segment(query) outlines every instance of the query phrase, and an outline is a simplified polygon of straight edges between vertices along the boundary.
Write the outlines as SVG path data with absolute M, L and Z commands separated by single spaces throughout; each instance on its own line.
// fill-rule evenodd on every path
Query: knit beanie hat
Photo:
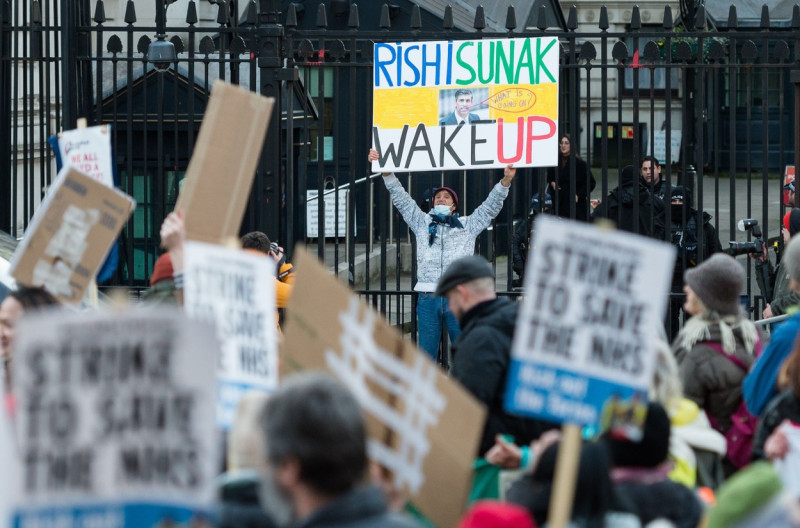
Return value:
M 433 193 L 432 197 L 435 198 L 437 194 L 441 191 L 445 191 L 449 193 L 451 196 L 453 201 L 456 208 L 457 210 L 458 206 L 458 197 L 456 193 L 452 188 L 446 187 L 438 187 Z
M 786 213 L 783 218 L 783 226 L 790 232 L 790 236 L 794 236 L 800 229 L 800 209 L 792 209 Z
M 461 520 L 457 528 L 537 528 L 535 523 L 526 509 L 518 505 L 499 501 L 484 500 L 474 503 Z
M 671 429 L 670 420 L 663 406 L 657 403 L 648 403 L 647 414 L 643 429 L 642 439 L 638 442 L 633 442 L 628 439 L 615 437 L 607 432 L 603 438 L 610 452 L 613 466 L 619 468 L 653 468 L 663 463 L 667 458 L 669 450 L 670 433 Z
M 767 507 L 774 499 L 778 497 L 782 489 L 782 483 L 772 464 L 765 461 L 760 461 L 754 463 L 732 476 L 722 485 L 717 494 L 717 506 L 712 509 L 710 513 L 707 528 L 726 528 L 734 526 L 743 521 L 758 514 L 763 509 Z
M 684 280 L 707 308 L 723 315 L 738 315 L 740 311 L 739 297 L 745 277 L 745 272 L 741 265 L 731 256 L 723 253 L 716 253 L 699 265 L 686 271 L 684 275 Z

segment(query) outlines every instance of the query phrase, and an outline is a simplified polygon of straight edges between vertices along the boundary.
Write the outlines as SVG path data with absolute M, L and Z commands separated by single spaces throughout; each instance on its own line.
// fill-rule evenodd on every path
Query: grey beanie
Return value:
M 785 268 L 788 276 L 796 282 L 800 283 L 800 237 L 792 237 L 784 250 L 784 255 L 782 256 L 781 263 Z
M 745 277 L 745 272 L 742 266 L 730 255 L 723 253 L 716 253 L 699 265 L 686 271 L 684 275 L 684 280 L 708 309 L 716 311 L 723 315 L 740 315 L 740 310 L 739 298 Z

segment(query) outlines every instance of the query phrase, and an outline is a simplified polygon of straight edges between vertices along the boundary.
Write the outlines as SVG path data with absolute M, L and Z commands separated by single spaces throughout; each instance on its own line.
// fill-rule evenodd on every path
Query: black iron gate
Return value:
M 618 168 L 628 164 L 638 167 L 643 157 L 664 142 L 667 186 L 682 182 L 694 185 L 697 207 L 712 214 L 723 241 L 746 238 L 734 228 L 739 217 L 757 217 L 767 235 L 779 233 L 784 167 L 795 159 L 796 86 L 791 75 L 800 61 L 800 10 L 796 7 L 790 23 L 772 24 L 767 6 L 755 27 L 741 30 L 733 7 L 725 31 L 709 27 L 704 9 L 676 15 L 667 7 L 659 24 L 643 25 L 637 6 L 624 26 L 611 27 L 605 6 L 596 13 L 597 27 L 580 26 L 574 6 L 566 15 L 566 29 L 547 29 L 543 11 L 541 27 L 519 27 L 512 7 L 502 33 L 488 31 L 480 8 L 470 32 L 455 28 L 452 8 L 430 14 L 410 1 L 383 5 L 322 2 L 312 14 L 309 4 L 272 0 L 190 0 L 183 14 L 168 0 L 158 3 L 170 17 L 141 19 L 142 2 L 118 0 L 109 16 L 102 0 L 0 0 L 0 228 L 20 236 L 55 173 L 46 138 L 86 116 L 91 124 L 112 124 L 120 187 L 140 203 L 125 230 L 122 263 L 113 283 L 139 289 L 146 286 L 158 249 L 158 226 L 174 205 L 213 81 L 221 78 L 278 99 L 242 231 L 261 229 L 288 247 L 303 243 L 399 324 L 412 320 L 413 241 L 390 203 L 380 178 L 369 178 L 366 157 L 371 135 L 372 44 L 386 41 L 470 39 L 555 35 L 561 42 L 560 129 L 573 137 L 573 146 L 592 167 L 599 184 L 592 197 L 603 197 L 616 183 Z M 510 247 L 515 222 L 525 217 L 532 193 L 545 189 L 544 169 L 522 169 L 494 226 L 479 239 L 477 249 L 498 265 L 499 290 L 512 291 Z M 459 189 L 467 212 L 479 204 L 499 176 L 488 171 L 427 173 L 399 176 L 412 195 L 422 200 L 426 189 L 443 184 Z M 148 48 L 155 39 L 173 42 L 177 56 L 162 66 L 147 61 Z M 752 283 L 747 290 L 755 298 L 759 292 Z

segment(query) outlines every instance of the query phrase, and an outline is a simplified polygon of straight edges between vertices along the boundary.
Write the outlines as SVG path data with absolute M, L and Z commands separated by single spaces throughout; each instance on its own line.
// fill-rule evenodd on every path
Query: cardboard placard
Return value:
M 373 111 L 373 146 L 381 157 L 371 165 L 374 172 L 502 168 L 509 164 L 540 167 L 557 165 L 558 151 L 558 96 L 560 47 L 557 37 L 525 38 L 452 41 L 374 43 Z
M 25 316 L 18 329 L 13 389 L 18 401 L 16 428 L 22 471 L 18 484 L 20 502 L 15 515 L 15 526 L 57 526 L 63 528 L 107 527 L 111 528 L 178 525 L 208 526 L 207 515 L 214 499 L 218 458 L 214 419 L 216 343 L 212 329 L 204 323 L 190 320 L 176 309 L 152 308 L 120 314 L 55 312 Z
M 222 81 L 215 81 L 209 101 L 175 209 L 184 212 L 187 239 L 215 243 L 223 243 L 231 237 L 237 237 L 273 110 L 275 100 Z
M 597 426 L 604 412 L 604 405 L 622 402 L 645 403 L 655 365 L 655 343 L 660 333 L 675 260 L 675 248 L 668 244 L 620 231 L 605 230 L 588 224 L 554 219 L 545 214 L 537 218 L 528 260 L 530 272 L 525 274 L 525 295 L 517 321 L 504 406 L 509 412 L 523 414 L 551 421 Z
M 486 410 L 465 389 L 445 376 L 433 362 L 332 276 L 311 254 L 302 250 L 295 252 L 295 267 L 297 276 L 284 327 L 284 340 L 281 345 L 281 376 L 303 370 L 328 370 L 346 384 L 355 395 L 364 410 L 368 429 L 370 457 L 390 471 L 396 488 L 406 493 L 417 508 L 438 526 L 455 526 L 464 510 L 472 482 L 473 462 L 485 422 Z
M 217 418 L 219 427 L 228 430 L 233 425 L 238 403 L 245 392 L 253 390 L 270 393 L 278 387 L 278 365 L 275 278 L 275 263 L 271 258 L 221 246 L 197 242 L 186 242 L 184 249 L 184 310 L 189 317 L 213 324 L 222 347 L 218 363 L 218 387 Z
M 113 176 L 114 172 L 110 136 L 110 125 L 102 125 L 65 131 L 58 135 L 58 146 L 62 167 L 72 167 L 110 187 L 114 187 Z
M 96 180 L 72 168 L 67 167 L 61 171 L 33 218 L 11 261 L 10 273 L 19 283 L 29 286 L 45 288 L 62 302 L 75 304 L 81 301 L 87 288 L 94 278 L 109 251 L 135 206 L 135 202 L 131 197 Z

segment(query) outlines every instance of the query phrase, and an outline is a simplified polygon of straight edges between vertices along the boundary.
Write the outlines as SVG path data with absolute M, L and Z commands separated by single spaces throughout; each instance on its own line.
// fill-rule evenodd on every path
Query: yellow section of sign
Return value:
M 418 123 L 423 123 L 427 126 L 438 126 L 438 87 L 421 87 L 419 88 L 412 88 L 385 90 L 374 90 L 373 95 L 374 100 L 373 104 L 374 112 L 373 121 L 374 125 L 382 129 L 401 129 L 407 124 L 415 128 Z
M 532 115 L 548 117 L 554 120 L 558 119 L 558 84 L 541 84 L 537 85 L 500 85 L 490 87 L 490 96 L 486 103 L 489 107 L 491 120 L 502 118 L 507 121 L 516 120 L 518 117 Z

